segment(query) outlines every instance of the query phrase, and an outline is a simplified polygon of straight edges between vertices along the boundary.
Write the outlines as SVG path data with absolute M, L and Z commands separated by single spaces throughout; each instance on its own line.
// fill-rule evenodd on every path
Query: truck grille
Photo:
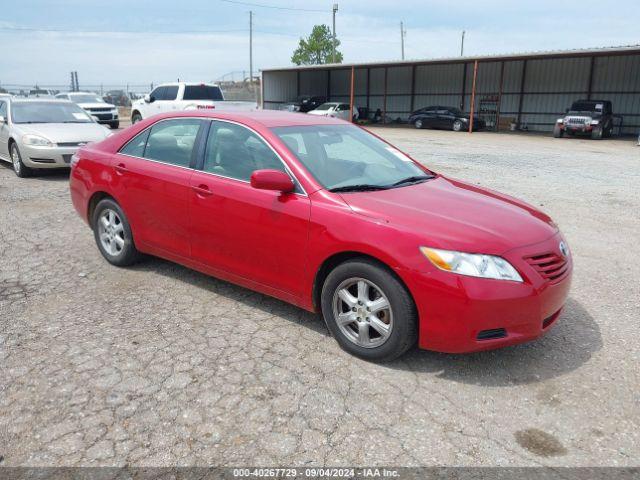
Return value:
M 90 108 L 87 110 L 93 113 L 94 112 L 111 112 L 112 108 Z
M 548 280 L 553 283 L 560 281 L 566 274 L 568 270 L 568 264 L 567 259 L 550 251 L 549 253 L 527 257 L 525 259 L 540 275 L 544 279 Z
M 582 126 L 587 124 L 590 123 L 590 119 L 583 117 L 567 117 L 565 121 L 565 123 L 569 124 L 570 125 L 577 125 Z

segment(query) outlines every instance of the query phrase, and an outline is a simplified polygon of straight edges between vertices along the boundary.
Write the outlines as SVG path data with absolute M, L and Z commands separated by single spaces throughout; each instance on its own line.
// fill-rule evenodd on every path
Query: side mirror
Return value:
M 147 93 L 144 97 L 144 102 L 147 103 L 151 103 L 155 100 L 154 97 L 153 97 L 148 94 Z
M 277 170 L 263 169 L 265 170 L 257 170 L 252 173 L 250 181 L 252 187 L 258 189 L 278 191 L 285 193 L 293 192 L 295 186 L 290 176 L 283 171 Z
M 5 117 L 0 115 L 0 125 L 4 124 L 5 122 Z

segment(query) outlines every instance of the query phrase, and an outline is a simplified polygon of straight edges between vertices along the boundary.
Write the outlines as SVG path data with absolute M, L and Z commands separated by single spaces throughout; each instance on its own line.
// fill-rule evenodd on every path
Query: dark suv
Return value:
M 582 134 L 589 134 L 592 139 L 600 139 L 604 137 L 608 137 L 612 135 L 614 126 L 614 116 L 612 112 L 612 105 L 610 101 L 602 100 L 578 100 L 572 104 L 571 108 L 567 110 L 565 116 L 558 119 L 554 127 L 554 137 L 559 138 L 565 134 L 569 135 Z

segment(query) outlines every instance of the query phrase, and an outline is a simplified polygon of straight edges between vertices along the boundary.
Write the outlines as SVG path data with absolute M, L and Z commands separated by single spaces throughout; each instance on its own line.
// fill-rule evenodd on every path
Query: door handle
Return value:
M 128 171 L 128 170 L 124 164 L 122 162 L 114 167 L 117 173 L 121 175 Z
M 197 194 L 203 196 L 209 196 L 213 194 L 213 193 L 206 184 L 201 184 L 197 186 L 192 186 L 192 188 L 196 193 Z

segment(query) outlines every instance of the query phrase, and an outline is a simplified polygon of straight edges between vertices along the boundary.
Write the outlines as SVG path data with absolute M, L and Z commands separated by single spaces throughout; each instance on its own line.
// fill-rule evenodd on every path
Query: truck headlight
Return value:
M 562 118 L 558 118 L 557 121 L 557 123 L 562 124 L 564 123 L 564 119 Z
M 22 137 L 22 141 L 25 145 L 36 146 L 49 147 L 53 147 L 54 143 L 47 139 L 43 137 L 36 135 L 27 134 Z
M 592 126 L 596 126 L 599 125 L 599 120 L 592 120 L 591 123 Z
M 490 255 L 476 254 L 436 249 L 424 246 L 419 248 L 423 254 L 430 260 L 433 265 L 442 270 L 462 275 L 484 278 L 513 281 L 518 282 L 523 282 L 522 278 L 512 265 L 508 261 L 501 257 Z

